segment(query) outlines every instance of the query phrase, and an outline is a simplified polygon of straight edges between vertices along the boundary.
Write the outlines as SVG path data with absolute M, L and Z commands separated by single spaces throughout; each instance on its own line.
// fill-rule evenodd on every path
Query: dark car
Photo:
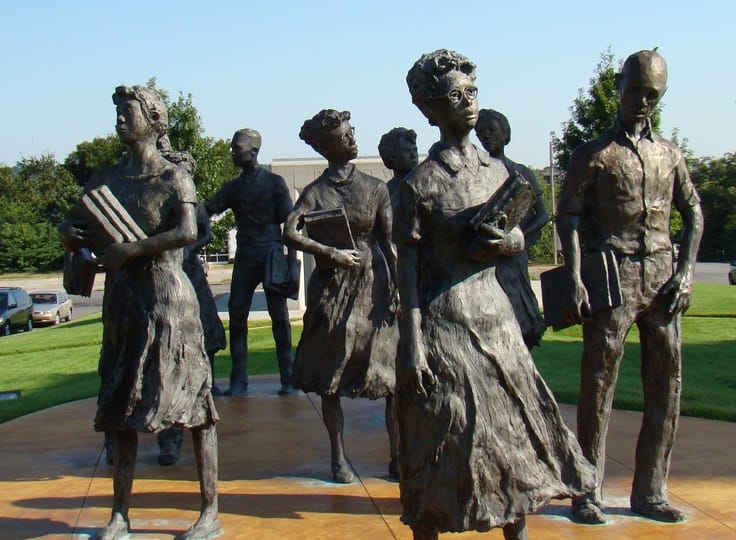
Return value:
M 730 267 L 728 274 L 728 278 L 729 284 L 734 285 L 736 285 L 736 260 L 735 262 L 731 262 Z
M 33 304 L 33 320 L 36 325 L 45 324 L 59 325 L 62 320 L 69 321 L 72 319 L 73 309 L 73 302 L 65 292 L 59 291 L 54 291 L 50 292 L 31 292 L 30 294 Z
M 33 306 L 31 299 L 27 292 L 21 288 L 15 287 L 0 287 L 0 335 L 5 336 L 9 335 L 15 331 L 21 330 L 30 331 L 33 329 L 33 320 L 32 316 Z

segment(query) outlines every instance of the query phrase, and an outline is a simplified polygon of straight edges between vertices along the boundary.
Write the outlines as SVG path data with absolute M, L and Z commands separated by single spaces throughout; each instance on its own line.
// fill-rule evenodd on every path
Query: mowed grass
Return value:
M 21 390 L 22 398 L 0 402 L 0 423 L 38 410 L 71 401 L 95 396 L 99 385 L 97 367 L 102 331 L 101 318 L 98 314 L 54 327 L 37 329 L 30 333 L 22 333 L 0 339 L 0 391 Z M 682 414 L 736 422 L 736 286 L 696 283 L 693 303 L 682 323 L 683 333 L 683 369 Z M 561 403 L 575 403 L 578 395 L 580 358 L 582 347 L 580 326 L 558 332 L 547 331 L 542 346 L 532 351 L 540 371 Z M 634 326 L 627 339 L 627 345 L 619 376 L 615 402 L 615 408 L 642 410 L 638 333 Z M 250 375 L 278 373 L 269 320 L 249 324 L 249 371 Z M 217 354 L 215 377 L 220 379 L 229 377 L 231 358 L 227 349 Z M 302 329 L 300 321 L 292 321 L 293 345 L 298 342 Z

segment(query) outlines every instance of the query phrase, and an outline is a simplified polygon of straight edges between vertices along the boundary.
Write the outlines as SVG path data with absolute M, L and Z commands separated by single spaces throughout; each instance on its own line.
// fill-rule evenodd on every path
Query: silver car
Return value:
M 65 292 L 34 292 L 29 294 L 33 302 L 33 311 L 32 316 L 34 324 L 50 324 L 57 325 L 63 320 L 68 321 L 72 319 L 73 309 L 73 302 Z

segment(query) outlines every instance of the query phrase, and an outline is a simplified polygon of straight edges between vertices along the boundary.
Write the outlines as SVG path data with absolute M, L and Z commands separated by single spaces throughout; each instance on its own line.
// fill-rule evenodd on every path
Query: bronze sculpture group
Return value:
M 440 134 L 424 161 L 417 164 L 416 133 L 399 127 L 383 135 L 378 152 L 395 177 L 387 184 L 358 170 L 351 162 L 358 154 L 349 112 L 325 109 L 303 123 L 299 136 L 329 162 L 326 171 L 304 189 L 294 207 L 283 179 L 257 166 L 260 135 L 253 130 L 238 130 L 232 140 L 233 161 L 244 170 L 202 208 L 188 170 L 165 158 L 167 110 L 157 93 L 142 87 L 116 88 L 117 133 L 129 150 L 118 165 L 96 172 L 85 187 L 86 194 L 104 186 L 142 231 L 136 241 L 101 242 L 100 225 L 78 204 L 59 228 L 66 249 L 92 248 L 107 271 L 96 429 L 111 433 L 114 441 L 114 499 L 111 519 L 98 538 L 115 539 L 126 535 L 138 433 L 186 427 L 192 430 L 202 501 L 201 517 L 181 538 L 210 539 L 222 533 L 217 515 L 217 414 L 213 399 L 212 356 L 224 343 L 199 312 L 208 309 L 182 268 L 184 250 L 197 239 L 197 220 L 232 208 L 238 225 L 238 246 L 230 305 L 232 366 L 229 394 L 247 391 L 247 316 L 253 291 L 263 279 L 267 259 L 275 253 L 288 259 L 291 279 L 296 279 L 295 249 L 314 255 L 317 265 L 309 280 L 303 332 L 292 367 L 290 330 L 285 296 L 267 292 L 284 395 L 296 388 L 319 394 L 331 446 L 331 465 L 334 482 L 354 481 L 343 443 L 342 397 L 385 398 L 390 450 L 389 475 L 399 478 L 403 520 L 417 540 L 436 539 L 439 533 L 502 528 L 505 539 L 527 539 L 526 516 L 554 498 L 572 497 L 575 520 L 589 524 L 605 522 L 601 493 L 606 431 L 626 332 L 636 322 L 641 335 L 645 408 L 631 498 L 631 510 L 658 521 L 681 521 L 685 516 L 667 502 L 666 481 L 678 414 L 681 377 L 679 314 L 688 307 L 695 259 L 702 229 L 699 201 L 678 148 L 652 131 L 649 118 L 666 88 L 666 64 L 655 50 L 630 55 L 616 79 L 621 97 L 616 125 L 574 152 L 560 198 L 558 222 L 572 294 L 563 300 L 565 321 L 583 324 L 584 341 L 577 439 L 565 424 L 551 392 L 536 369 L 530 351 L 545 330 L 526 273 L 525 251 L 548 219 L 532 172 L 503 155 L 511 136 L 508 120 L 495 110 L 479 110 L 475 64 L 458 53 L 442 49 L 420 57 L 405 77 L 414 104 Z M 583 256 L 610 251 L 619 268 L 623 305 L 591 313 L 579 270 Z M 509 190 L 507 178 L 516 175 L 537 200 L 516 223 L 504 215 L 480 228 L 471 226 L 480 209 Z M 675 270 L 668 226 L 672 204 L 682 213 L 685 229 Z M 469 142 L 473 128 L 488 153 Z

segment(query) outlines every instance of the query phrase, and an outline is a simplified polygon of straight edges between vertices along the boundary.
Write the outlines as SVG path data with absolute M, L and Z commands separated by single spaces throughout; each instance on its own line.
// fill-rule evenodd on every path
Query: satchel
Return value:
M 284 247 L 280 245 L 272 248 L 266 257 L 265 274 L 263 281 L 263 287 L 280 295 L 290 298 L 294 300 L 298 299 L 299 287 L 300 266 L 301 262 L 298 259 L 295 261 L 297 278 L 293 283 L 290 278 L 291 273 L 290 271 L 291 267 L 288 256 L 284 251 Z

